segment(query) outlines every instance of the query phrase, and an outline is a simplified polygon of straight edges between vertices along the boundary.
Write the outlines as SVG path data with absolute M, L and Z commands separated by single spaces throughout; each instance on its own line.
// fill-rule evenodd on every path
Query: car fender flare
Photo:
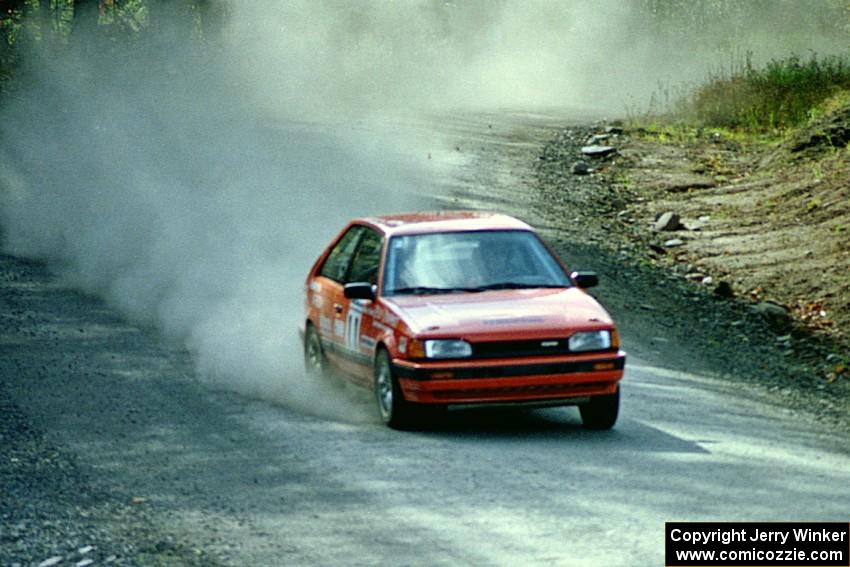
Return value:
M 397 350 L 397 342 L 395 334 L 392 330 L 388 330 L 381 333 L 377 338 L 372 354 L 373 362 L 382 348 L 386 350 L 390 356 L 390 359 L 397 358 L 399 354 Z

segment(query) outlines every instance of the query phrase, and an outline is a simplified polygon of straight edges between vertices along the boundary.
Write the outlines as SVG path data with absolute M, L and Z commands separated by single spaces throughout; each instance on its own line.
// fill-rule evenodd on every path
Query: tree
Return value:
M 71 35 L 72 41 L 78 44 L 94 39 L 98 33 L 98 25 L 100 14 L 102 10 L 102 4 L 101 0 L 73 0 L 73 4 L 74 8 Z

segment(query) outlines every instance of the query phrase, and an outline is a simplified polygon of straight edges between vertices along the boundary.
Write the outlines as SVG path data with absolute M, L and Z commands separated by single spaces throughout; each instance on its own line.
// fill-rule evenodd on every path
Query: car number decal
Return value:
M 346 346 L 352 350 L 357 350 L 358 346 L 358 340 L 362 318 L 362 313 L 358 312 L 349 311 L 346 326 Z
M 363 307 L 359 302 L 352 301 L 349 307 L 346 319 L 346 324 L 345 341 L 346 347 L 352 350 L 359 350 L 359 341 L 361 325 L 363 313 Z

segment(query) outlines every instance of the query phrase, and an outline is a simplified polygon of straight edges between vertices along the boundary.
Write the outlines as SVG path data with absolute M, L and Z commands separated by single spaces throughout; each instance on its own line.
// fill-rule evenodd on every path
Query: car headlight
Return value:
M 461 340 L 424 340 L 426 358 L 440 359 L 459 358 L 466 358 L 472 356 L 472 347 L 467 341 Z
M 579 332 L 569 337 L 568 341 L 569 351 L 574 352 L 594 351 L 610 349 L 612 344 L 610 331 L 606 330 L 599 331 Z

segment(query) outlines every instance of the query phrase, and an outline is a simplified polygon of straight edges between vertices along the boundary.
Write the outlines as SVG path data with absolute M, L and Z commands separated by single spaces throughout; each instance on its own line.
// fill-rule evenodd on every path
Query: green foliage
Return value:
M 687 98 L 680 100 L 675 111 L 680 117 L 706 126 L 757 131 L 782 130 L 802 125 L 817 114 L 819 107 L 841 91 L 850 90 L 850 60 L 838 57 L 819 58 L 814 54 L 806 61 L 795 55 L 783 59 L 773 60 L 762 68 L 754 68 L 749 53 L 743 64 L 726 73 L 713 74 Z
M 105 4 L 100 16 L 99 24 L 109 29 L 113 29 L 119 33 L 132 34 L 138 34 L 148 23 L 149 16 L 147 3 L 142 0 L 125 0 L 122 2 L 112 2 Z
M 48 53 L 52 50 L 60 52 L 66 49 L 69 42 L 94 37 L 111 40 L 111 45 L 127 45 L 159 26 L 168 25 L 170 20 L 187 19 L 193 26 L 189 31 L 195 40 L 202 40 L 216 32 L 226 13 L 227 0 L 8 0 L 0 12 L 0 93 L 5 91 L 19 64 L 23 53 L 27 52 L 25 44 L 39 44 L 43 52 Z M 99 42 L 100 49 L 108 48 L 110 42 Z

